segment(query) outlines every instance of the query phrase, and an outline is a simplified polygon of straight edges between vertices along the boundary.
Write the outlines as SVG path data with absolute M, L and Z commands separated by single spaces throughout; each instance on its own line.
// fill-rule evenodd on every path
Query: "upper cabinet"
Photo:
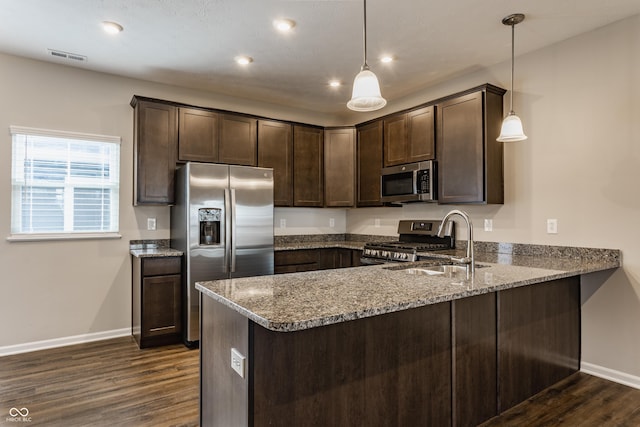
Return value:
M 174 178 L 177 156 L 178 130 L 178 107 L 164 103 L 141 100 L 134 97 L 130 103 L 134 108 L 134 205 L 174 204 Z
M 434 106 L 428 106 L 404 113 L 391 116 L 384 119 L 384 167 L 435 159 L 435 145 Z
M 287 123 L 277 121 L 265 120 L 258 120 L 258 167 L 274 168 L 274 205 L 282 207 L 293 206 L 293 149 L 292 126 Z
M 323 184 L 324 180 L 323 175 L 323 128 L 301 125 L 294 125 L 293 150 L 294 159 L 293 163 L 294 169 L 293 179 L 294 191 L 294 206 L 305 207 L 323 207 Z
M 215 112 L 193 108 L 183 108 L 182 106 L 179 110 L 179 130 L 178 145 L 179 149 L 178 158 L 181 161 L 218 162 L 219 120 L 219 115 Z
M 231 114 L 222 114 L 220 117 L 220 129 L 219 162 L 227 164 L 253 166 L 257 166 L 257 119 L 249 117 Z
M 357 206 L 361 207 L 370 206 L 382 206 L 381 195 L 381 170 L 383 162 L 383 120 L 377 120 L 357 128 Z
M 327 207 L 352 207 L 355 205 L 356 193 L 356 149 L 355 128 L 326 129 L 324 133 L 324 205 Z
M 503 176 L 503 143 L 497 142 L 503 115 L 503 89 L 490 85 L 486 85 L 474 90 L 449 99 L 437 104 L 438 125 L 437 132 L 438 190 L 439 203 L 476 203 L 499 204 L 504 203 Z

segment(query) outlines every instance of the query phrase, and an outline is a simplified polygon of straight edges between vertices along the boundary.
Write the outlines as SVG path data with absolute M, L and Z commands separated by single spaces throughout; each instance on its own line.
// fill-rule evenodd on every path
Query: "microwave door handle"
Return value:
M 417 195 L 418 193 L 418 174 L 419 170 L 417 169 L 412 171 L 412 193 L 413 195 Z
M 231 211 L 231 200 L 230 193 L 229 189 L 224 189 L 224 227 L 225 231 L 224 246 L 224 272 L 229 274 L 229 263 L 231 247 L 231 219 L 230 215 Z

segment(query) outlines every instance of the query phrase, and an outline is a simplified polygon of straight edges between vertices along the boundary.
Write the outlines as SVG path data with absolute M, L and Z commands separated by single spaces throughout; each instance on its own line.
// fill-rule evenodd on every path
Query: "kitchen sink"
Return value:
M 469 266 L 465 264 L 453 264 L 419 265 L 414 264 L 410 266 L 397 266 L 388 269 L 402 271 L 408 274 L 419 275 L 433 276 L 449 278 L 468 278 L 469 272 Z M 487 267 L 487 265 L 475 264 L 475 269 Z

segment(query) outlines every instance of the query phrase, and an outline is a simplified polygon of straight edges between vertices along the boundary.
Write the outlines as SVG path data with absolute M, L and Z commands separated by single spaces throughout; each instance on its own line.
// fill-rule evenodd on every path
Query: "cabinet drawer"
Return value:
M 162 275 L 181 274 L 181 257 L 162 257 L 160 258 L 146 258 L 142 260 L 142 276 L 155 276 Z
M 276 266 L 292 265 L 305 264 L 317 263 L 319 258 L 319 251 L 313 250 L 292 250 L 290 251 L 276 251 L 274 254 L 274 262 Z

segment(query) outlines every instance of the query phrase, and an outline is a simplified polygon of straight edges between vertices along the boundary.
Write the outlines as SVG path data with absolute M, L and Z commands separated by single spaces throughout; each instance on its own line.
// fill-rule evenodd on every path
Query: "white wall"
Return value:
M 505 146 L 505 204 L 500 206 L 464 206 L 474 220 L 476 240 L 619 248 L 623 250 L 624 268 L 612 273 L 594 274 L 583 279 L 583 318 L 582 361 L 640 377 L 640 244 L 640 228 L 637 223 L 640 211 L 640 121 L 640 15 L 517 58 L 515 109 L 522 119 L 530 140 Z M 30 243 L 0 243 L 0 266 L 3 272 L 0 290 L 0 347 L 65 336 L 127 328 L 130 321 L 130 269 L 126 246 L 131 238 L 168 238 L 168 208 L 134 208 L 130 205 L 132 173 L 132 109 L 127 105 L 133 93 L 143 95 L 317 124 L 335 125 L 335 118 L 238 100 L 0 55 L 0 85 L 0 129 L 6 129 L 0 151 L 0 233 L 10 234 L 10 145 L 9 124 L 122 136 L 121 240 L 109 241 Z M 394 235 L 398 218 L 440 218 L 449 208 L 435 205 L 412 205 L 402 208 L 330 209 L 276 209 L 276 234 L 353 233 Z M 488 82 L 508 88 L 510 63 L 506 62 L 434 87 L 389 105 L 384 114 Z M 157 216 L 159 230 L 154 232 L 143 231 L 147 216 Z M 558 235 L 545 233 L 546 218 L 558 218 Z M 482 219 L 493 218 L 494 232 L 482 231 Z M 333 217 L 337 227 L 328 228 L 328 220 Z M 279 228 L 280 219 L 287 220 L 287 228 Z

